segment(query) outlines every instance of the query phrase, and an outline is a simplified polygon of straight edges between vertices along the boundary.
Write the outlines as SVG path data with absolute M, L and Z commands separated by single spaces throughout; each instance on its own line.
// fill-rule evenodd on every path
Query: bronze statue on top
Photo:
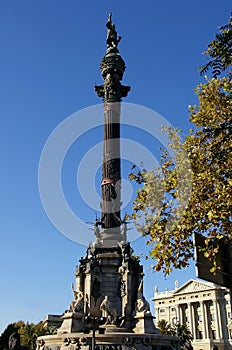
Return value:
M 120 43 L 121 37 L 122 36 L 118 36 L 116 30 L 115 31 L 115 26 L 112 22 L 112 13 L 109 14 L 108 23 L 107 21 L 106 26 L 108 30 L 106 43 L 107 45 L 107 49 L 116 48 L 117 48 L 119 41 Z

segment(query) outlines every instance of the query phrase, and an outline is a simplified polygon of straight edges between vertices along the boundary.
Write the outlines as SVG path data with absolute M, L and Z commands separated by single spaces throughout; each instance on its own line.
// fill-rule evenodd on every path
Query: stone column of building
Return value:
M 180 306 L 178 303 L 175 308 L 176 312 L 177 322 L 181 323 L 180 322 Z
M 208 337 L 207 326 L 208 322 L 206 318 L 205 310 L 205 306 L 203 301 L 200 301 L 200 305 L 202 318 L 202 333 L 203 339 L 209 338 Z
M 190 303 L 187 303 L 188 307 L 189 323 L 189 327 L 191 334 L 192 332 L 193 338 L 196 338 L 195 326 L 194 321 L 194 309 L 193 311 L 192 306 L 193 308 L 192 303 L 188 302 Z
M 206 321 L 206 338 L 209 339 L 210 337 L 209 322 L 209 313 L 208 302 L 204 302 L 203 306 L 205 311 Z
M 184 304 L 180 304 L 180 324 L 184 324 L 184 316 L 185 318 L 184 313 Z
M 229 339 L 228 326 L 227 327 L 226 312 L 226 307 L 225 300 L 224 298 L 220 298 L 218 301 L 220 313 L 221 315 L 222 331 L 222 338 L 226 340 Z
M 222 339 L 222 331 L 221 318 L 219 306 L 218 301 L 216 298 L 215 300 L 213 300 L 214 309 L 215 315 L 216 334 L 216 339 Z

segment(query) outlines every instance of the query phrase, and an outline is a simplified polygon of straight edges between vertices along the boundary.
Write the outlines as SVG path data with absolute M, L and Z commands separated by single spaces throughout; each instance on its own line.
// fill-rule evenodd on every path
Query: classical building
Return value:
M 195 350 L 228 349 L 232 349 L 232 327 L 231 310 L 230 295 L 229 291 L 225 288 L 215 284 L 196 280 L 190 280 L 179 287 L 176 281 L 175 290 L 159 292 L 156 286 L 153 300 L 155 304 L 155 321 L 156 326 L 160 320 L 164 319 L 174 326 L 178 323 L 187 325 L 192 334 L 194 339 L 192 344 Z

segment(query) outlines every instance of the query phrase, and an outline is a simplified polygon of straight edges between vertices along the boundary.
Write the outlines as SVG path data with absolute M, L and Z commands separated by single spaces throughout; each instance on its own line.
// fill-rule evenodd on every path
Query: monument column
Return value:
M 125 63 L 119 53 L 117 46 L 121 38 L 117 36 L 115 26 L 112 22 L 110 13 L 106 27 L 108 28 L 107 41 L 107 51 L 100 64 L 100 68 L 104 82 L 103 85 L 95 86 L 95 90 L 100 98 L 102 97 L 104 104 L 104 140 L 103 153 L 102 176 L 102 195 L 101 210 L 102 212 L 100 224 L 102 227 L 101 232 L 101 240 L 104 245 L 113 245 L 120 240 L 120 227 L 123 222 L 120 217 L 121 195 L 120 181 L 121 177 L 120 171 L 120 105 L 122 97 L 126 97 L 131 87 L 122 85 L 121 82 L 125 69 Z
M 111 22 L 111 13 L 106 26 L 108 30 L 107 39 L 107 51 L 101 62 L 100 67 L 104 83 L 100 86 L 94 86 L 98 96 L 102 97 L 104 104 L 104 140 L 101 189 L 102 193 L 101 209 L 102 213 L 100 218 L 96 218 L 93 228 L 96 241 L 90 243 L 84 256 L 79 259 L 79 264 L 76 269 L 76 287 L 72 284 L 73 298 L 68 308 L 62 315 L 62 324 L 54 335 L 39 336 L 37 344 L 37 350 L 51 349 L 64 350 L 108 349 L 112 350 L 129 349 L 146 350 L 156 348 L 179 349 L 180 343 L 176 337 L 160 335 L 154 324 L 149 303 L 143 295 L 143 268 L 126 238 L 126 220 L 121 220 L 120 211 L 120 123 L 120 105 L 122 98 L 126 96 L 131 87 L 120 84 L 125 70 L 125 64 L 119 53 L 117 46 L 121 38 L 117 36 L 115 25 Z
M 121 195 L 120 182 L 121 178 L 120 149 L 120 102 L 114 101 L 116 102 L 105 102 L 104 107 L 104 138 L 103 155 L 102 178 L 102 201 L 101 205 L 102 213 L 102 221 L 104 228 L 109 228 L 118 227 L 121 225 L 120 216 L 120 203 Z

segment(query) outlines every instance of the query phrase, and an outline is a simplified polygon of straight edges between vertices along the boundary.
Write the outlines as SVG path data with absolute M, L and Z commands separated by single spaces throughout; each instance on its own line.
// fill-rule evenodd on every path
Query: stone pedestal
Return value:
M 142 267 L 134 255 L 129 243 L 122 245 L 120 244 L 116 247 L 101 247 L 88 248 L 85 257 L 81 258 L 80 263 L 76 270 L 76 290 L 74 290 L 74 301 L 70 303 L 70 308 L 79 308 L 84 311 L 75 312 L 68 311 L 62 316 L 63 322 L 56 335 L 50 336 L 43 336 L 38 339 L 38 350 L 91 350 L 94 342 L 97 350 L 131 350 L 132 347 L 137 350 L 152 350 L 157 347 L 161 350 L 179 350 L 179 343 L 177 338 L 160 335 L 154 324 L 148 301 L 143 297 Z
M 67 312 L 61 317 L 63 320 L 63 322 L 60 328 L 58 328 L 57 333 L 58 334 L 67 333 L 80 332 L 83 330 L 84 324 L 84 317 L 83 313 L 71 312 Z
M 98 328 L 102 328 L 104 334 L 119 333 L 126 333 L 129 331 L 126 328 L 118 327 L 114 325 L 104 325 Z
M 159 332 L 155 326 L 153 322 L 154 317 L 152 315 L 149 311 L 148 313 L 137 313 L 134 317 L 135 322 L 136 320 L 136 325 L 133 329 L 133 332 L 137 334 L 159 334 Z
M 129 350 L 133 349 L 138 350 L 180 350 L 179 343 L 177 337 L 166 336 L 159 334 L 150 334 L 146 333 L 144 334 L 124 333 L 120 332 L 118 333 L 108 332 L 104 334 L 100 334 L 96 332 L 94 340 L 96 350 Z M 67 333 L 69 334 L 50 335 L 39 337 L 37 343 L 37 350 L 88 350 L 92 349 L 93 339 L 93 334 L 73 333 Z

